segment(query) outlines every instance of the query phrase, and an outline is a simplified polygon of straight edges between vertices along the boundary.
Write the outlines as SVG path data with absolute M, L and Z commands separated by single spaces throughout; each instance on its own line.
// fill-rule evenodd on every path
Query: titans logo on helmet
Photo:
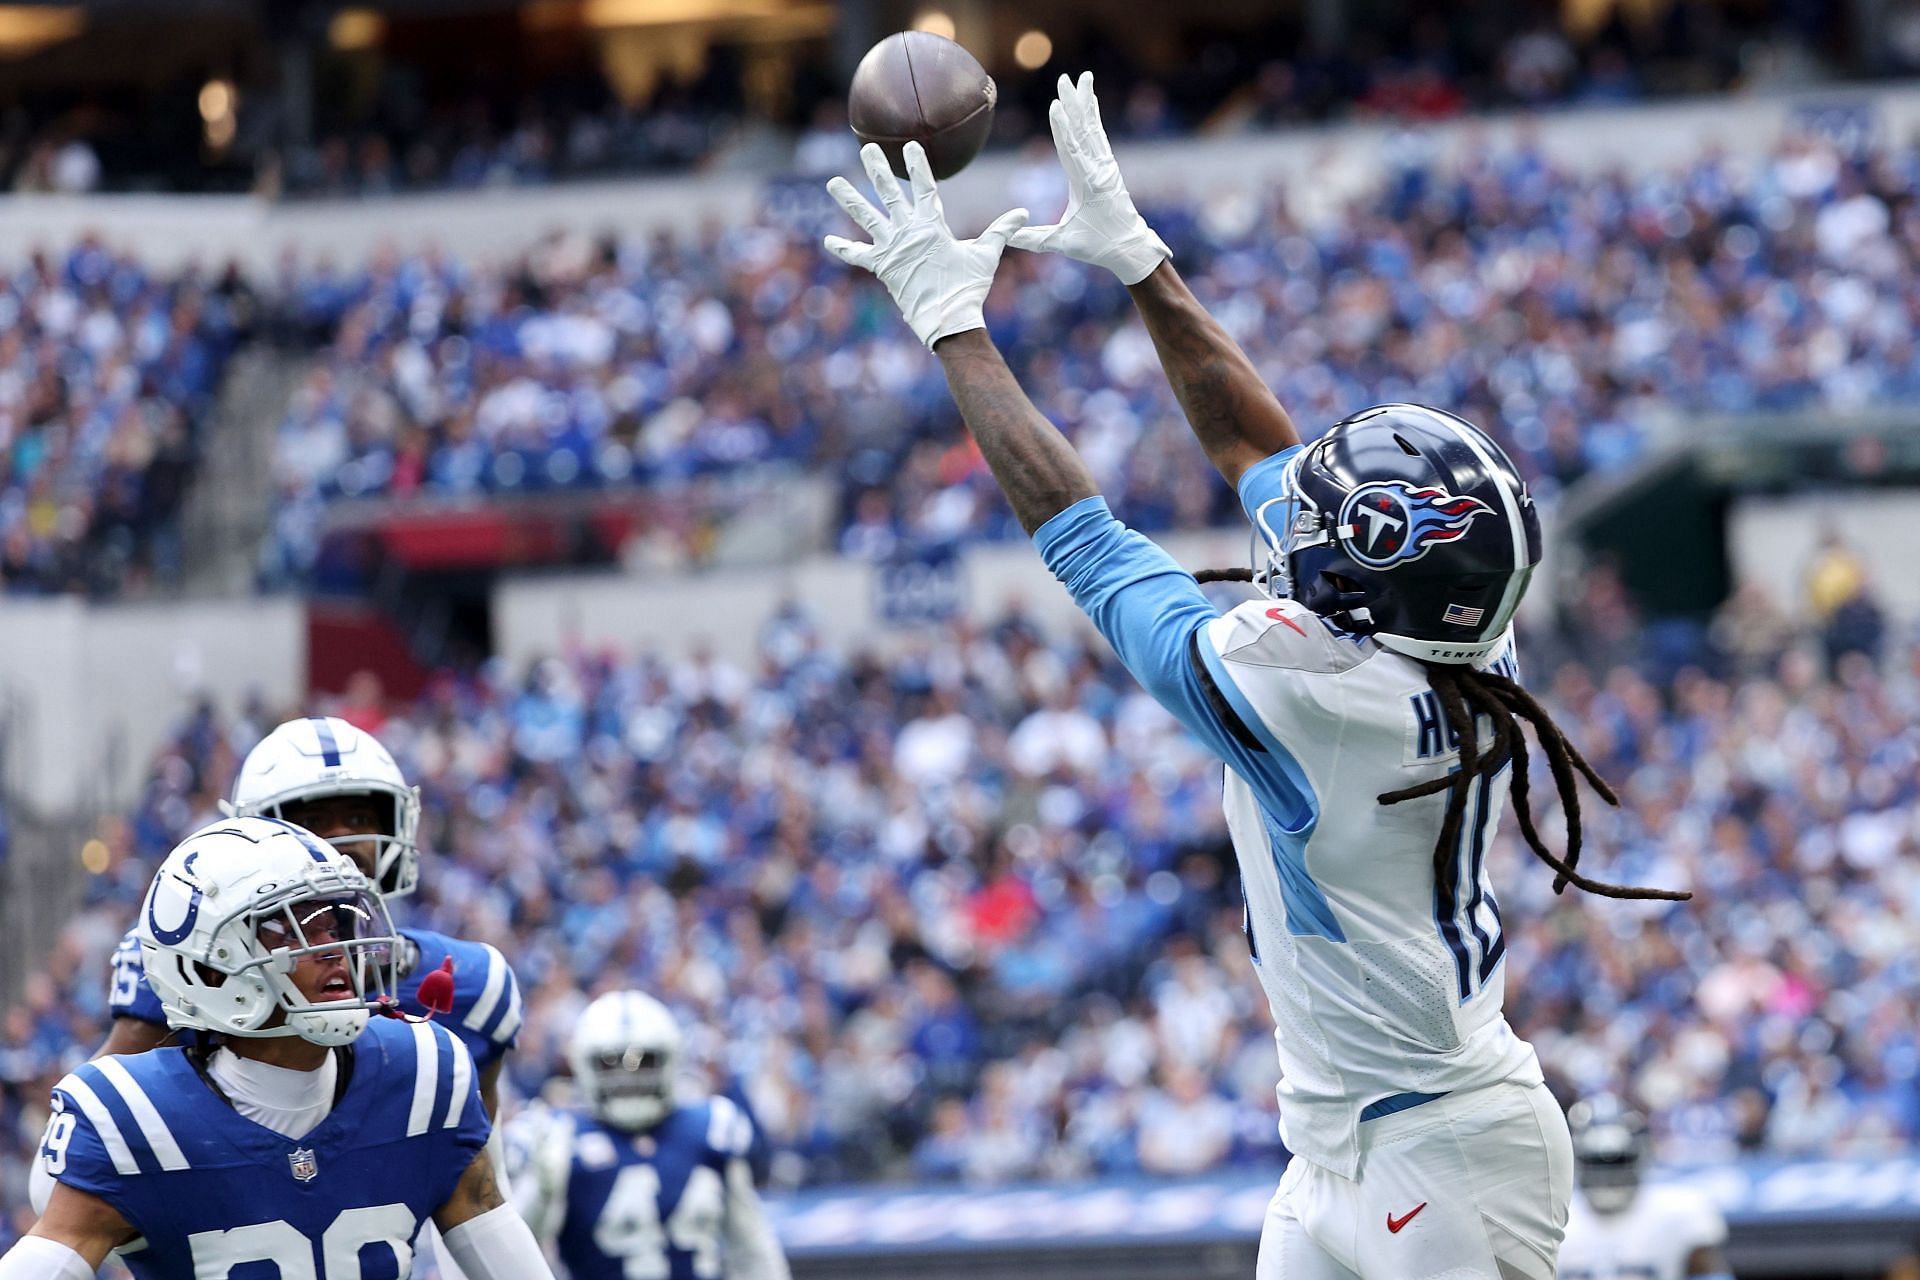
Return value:
M 1363 484 L 1352 490 L 1342 505 L 1338 518 L 1349 553 L 1357 562 L 1373 569 L 1390 569 L 1419 559 L 1434 547 L 1463 538 L 1474 519 L 1493 510 L 1486 502 L 1471 496 L 1450 494 L 1437 487 L 1418 487 L 1404 480 L 1386 480 Z

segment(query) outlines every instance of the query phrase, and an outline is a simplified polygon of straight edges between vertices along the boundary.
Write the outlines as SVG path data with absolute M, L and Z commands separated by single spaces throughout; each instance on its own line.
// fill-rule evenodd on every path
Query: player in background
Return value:
M 1292 422 L 1229 336 L 1204 313 L 1126 194 L 1086 79 L 1063 85 L 1051 115 L 1072 198 L 1061 224 L 1023 234 L 1025 210 L 1002 214 L 976 240 L 958 241 L 947 226 L 923 148 L 905 146 L 912 193 L 903 192 L 877 146 L 861 151 L 880 209 L 837 177 L 828 189 L 873 243 L 827 237 L 828 252 L 874 273 L 938 359 L 973 438 L 1044 559 L 1146 689 L 1227 762 L 1225 805 L 1245 892 L 1250 946 L 1277 1023 L 1283 1137 L 1294 1155 L 1264 1226 L 1257 1274 L 1267 1280 L 1414 1280 L 1423 1277 L 1551 1280 L 1571 1198 L 1572 1160 L 1566 1120 L 1546 1089 L 1535 1053 L 1505 1022 L 1502 923 L 1483 857 L 1511 785 L 1524 839 L 1565 884 L 1620 896 L 1682 896 L 1606 885 L 1581 875 L 1575 771 L 1609 794 L 1519 682 L 1509 624 L 1541 551 L 1538 516 L 1511 462 L 1490 438 L 1455 416 L 1412 405 L 1356 413 L 1304 450 Z M 1134 293 L 1176 393 L 1210 458 L 1238 492 L 1265 550 L 1264 598 L 1219 615 L 1190 573 L 1112 515 L 1072 445 L 1033 407 L 984 329 L 984 304 L 1002 251 L 1015 239 L 1031 249 L 1064 251 L 1111 268 Z M 1568 818 L 1564 855 L 1542 841 L 1528 805 L 1522 718 L 1533 724 Z
M 552 1276 L 526 1223 L 502 1200 L 486 1147 L 490 1123 L 479 1102 L 472 1060 L 460 1041 L 439 1025 L 368 1018 L 382 999 L 398 937 L 373 885 L 347 856 L 298 828 L 270 819 L 227 818 L 192 834 L 165 859 L 144 902 L 139 929 L 148 978 L 174 1027 L 194 1031 L 190 1044 L 85 1063 L 57 1084 L 38 1162 L 54 1183 L 35 1227 L 0 1260 L 0 1280 L 90 1280 L 110 1252 L 118 1249 L 137 1280 L 189 1280 L 271 1272 L 284 1280 L 345 1280 L 410 1274 L 415 1235 L 430 1217 L 472 1280 L 537 1280 Z
M 311 831 L 350 857 L 389 903 L 413 893 L 419 883 L 419 797 L 380 742 L 340 718 L 313 716 L 284 722 L 259 742 L 244 759 L 224 808 L 232 815 L 278 818 Z M 478 1069 L 480 1094 L 489 1116 L 498 1116 L 498 1080 L 522 1023 L 522 997 L 511 967 L 496 948 L 421 929 L 402 929 L 394 996 L 401 1012 L 418 1017 L 429 1013 L 419 998 L 420 979 L 451 963 L 452 1005 L 442 1024 L 465 1044 Z M 115 951 L 109 1004 L 114 1023 L 101 1053 L 134 1054 L 171 1041 L 164 1012 L 144 976 L 136 926 Z M 458 1272 L 440 1257 L 442 1280 L 458 1280 Z M 492 1155 L 497 1170 L 504 1175 L 505 1161 L 497 1142 Z
M 681 1102 L 673 1094 L 682 1036 L 670 1012 L 658 1001 L 635 990 L 601 995 L 584 1010 L 572 1034 L 568 1057 L 583 1105 L 577 1110 L 524 1111 L 529 1127 L 509 1144 L 525 1162 L 514 1165 L 514 1203 L 541 1239 L 553 1245 L 572 1280 L 619 1280 L 639 1274 L 661 1280 L 788 1280 L 788 1264 L 757 1197 L 748 1160 L 754 1132 L 745 1114 L 724 1096 Z
M 1724 1250 L 1728 1230 L 1719 1209 L 1694 1189 L 1676 1185 L 1643 1186 L 1649 1144 L 1645 1118 L 1609 1094 L 1578 1102 L 1569 1113 L 1577 1172 L 1576 1191 L 1560 1261 L 1562 1280 L 1733 1280 Z

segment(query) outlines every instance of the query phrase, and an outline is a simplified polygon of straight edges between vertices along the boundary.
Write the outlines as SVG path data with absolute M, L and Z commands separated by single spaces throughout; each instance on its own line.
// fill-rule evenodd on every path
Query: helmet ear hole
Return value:
M 226 979 L 226 975 L 202 963 L 194 962 L 194 969 L 201 982 L 210 987 L 218 987 L 223 985 Z

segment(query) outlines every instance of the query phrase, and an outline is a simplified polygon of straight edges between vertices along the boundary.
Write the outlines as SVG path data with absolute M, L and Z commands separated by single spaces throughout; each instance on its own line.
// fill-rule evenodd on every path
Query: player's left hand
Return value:
M 885 211 L 879 211 L 843 177 L 830 179 L 826 190 L 873 239 L 870 245 L 831 235 L 824 239 L 825 250 L 847 263 L 873 272 L 892 295 L 908 324 L 930 349 L 942 337 L 984 327 L 983 306 L 997 266 L 1011 235 L 1026 224 L 1029 212 L 1018 208 L 1001 215 L 976 239 L 958 240 L 946 223 L 940 198 L 923 147 L 917 142 L 908 142 L 904 149 L 911 190 L 911 200 L 902 191 L 879 146 L 869 143 L 861 149 L 862 162 Z
M 1069 201 L 1059 223 L 1023 229 L 1013 237 L 1013 246 L 1023 250 L 1057 252 L 1113 272 L 1124 286 L 1139 283 L 1172 256 L 1170 249 L 1139 213 L 1127 189 L 1102 122 L 1091 71 L 1076 83 L 1063 73 L 1057 82 L 1058 97 L 1049 110 L 1050 127 L 1069 190 Z

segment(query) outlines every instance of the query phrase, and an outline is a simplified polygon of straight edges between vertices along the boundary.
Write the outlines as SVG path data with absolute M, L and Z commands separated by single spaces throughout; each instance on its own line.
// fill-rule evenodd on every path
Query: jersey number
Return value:
M 399 1204 L 347 1209 L 336 1217 L 320 1238 L 317 1267 L 313 1243 L 289 1222 L 279 1220 L 226 1230 L 193 1233 L 188 1240 L 196 1276 L 201 1280 L 226 1280 L 237 1267 L 270 1262 L 278 1267 L 279 1280 L 362 1280 L 362 1250 L 380 1244 L 392 1251 L 396 1275 L 408 1275 L 413 1254 L 409 1243 L 419 1223 L 410 1209 Z
M 118 1011 L 126 1009 L 135 1002 L 144 974 L 144 957 L 138 946 L 129 947 L 123 944 L 112 957 L 113 977 L 109 1003 L 112 1010 Z
M 1441 937 L 1454 961 L 1459 999 L 1464 1004 L 1485 987 L 1505 952 L 1503 928 L 1497 901 L 1481 887 L 1485 853 L 1495 827 L 1492 798 L 1495 781 L 1505 776 L 1505 768 L 1477 779 L 1470 791 L 1456 862 L 1451 896 L 1444 892 L 1447 886 L 1435 883 L 1435 912 Z
M 55 1177 L 66 1171 L 68 1151 L 77 1123 L 73 1115 L 63 1110 L 56 1110 L 50 1118 L 41 1143 L 41 1152 L 46 1172 Z M 57 1095 L 53 1103 L 57 1109 L 62 1104 Z
M 659 1213 L 660 1179 L 654 1166 L 638 1164 L 624 1167 L 616 1177 L 594 1232 L 594 1243 L 608 1256 L 624 1259 L 624 1280 L 668 1280 L 672 1272 L 667 1248 L 681 1249 L 691 1255 L 693 1274 L 700 1280 L 718 1280 L 721 1274 L 719 1230 L 724 1210 L 724 1186 L 718 1172 L 704 1165 L 693 1168 L 671 1216 L 663 1224 Z

